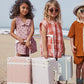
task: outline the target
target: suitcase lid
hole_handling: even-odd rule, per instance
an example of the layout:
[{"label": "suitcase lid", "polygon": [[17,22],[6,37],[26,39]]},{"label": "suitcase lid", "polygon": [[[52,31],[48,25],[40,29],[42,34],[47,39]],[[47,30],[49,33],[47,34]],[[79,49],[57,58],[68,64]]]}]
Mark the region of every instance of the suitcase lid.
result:
[{"label": "suitcase lid", "polygon": [[49,58],[47,59],[43,57],[35,57],[37,58],[32,58],[32,64],[47,64],[52,61],[53,62],[57,61],[54,59],[56,58]]},{"label": "suitcase lid", "polygon": [[72,59],[72,56],[70,55],[64,55],[63,57],[63,54],[61,58],[58,58],[58,60],[63,59],[63,60],[67,59],[68,60]]},{"label": "suitcase lid", "polygon": [[17,57],[9,57],[7,58],[7,62],[11,62],[14,63],[12,62],[16,63],[14,62],[19,63],[30,63],[31,62],[31,58],[29,57],[21,57],[15,56]]}]

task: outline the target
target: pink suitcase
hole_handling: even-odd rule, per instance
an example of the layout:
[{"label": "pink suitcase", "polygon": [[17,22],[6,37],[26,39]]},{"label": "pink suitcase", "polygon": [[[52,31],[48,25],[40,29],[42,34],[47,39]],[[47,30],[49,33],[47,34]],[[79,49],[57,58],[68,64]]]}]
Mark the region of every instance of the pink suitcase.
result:
[{"label": "pink suitcase", "polygon": [[58,76],[57,71],[58,73],[57,69],[58,71],[57,66],[58,68],[57,64],[59,64],[55,62],[57,62],[55,58],[50,58],[46,59],[43,57],[39,57],[35,58],[32,58],[32,77],[33,79],[32,80],[33,84],[57,84]]},{"label": "pink suitcase", "polygon": [[8,57],[7,64],[7,84],[31,84],[31,61],[29,57],[21,57],[15,56],[17,57]]}]

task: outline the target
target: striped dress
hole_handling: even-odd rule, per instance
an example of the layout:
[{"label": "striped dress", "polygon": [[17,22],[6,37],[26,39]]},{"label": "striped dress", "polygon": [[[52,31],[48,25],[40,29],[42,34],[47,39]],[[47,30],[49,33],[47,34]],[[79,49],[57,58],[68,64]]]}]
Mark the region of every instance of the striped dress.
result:
[{"label": "striped dress", "polygon": [[[44,20],[40,23],[40,31],[41,39],[40,46],[41,52],[41,56],[43,56],[43,50],[42,41],[42,37],[41,33],[42,27],[41,28],[42,24],[46,29],[47,33],[47,37],[46,36],[47,40],[46,38],[47,42],[45,43],[47,43],[46,47],[47,45],[48,55],[48,56],[58,58],[60,58],[63,52],[63,40],[62,29],[59,23],[51,21],[52,22],[46,22],[48,21]],[[49,36],[48,35],[52,35],[53,37],[53,39]],[[54,45],[54,46],[53,47],[53,45]]]}]

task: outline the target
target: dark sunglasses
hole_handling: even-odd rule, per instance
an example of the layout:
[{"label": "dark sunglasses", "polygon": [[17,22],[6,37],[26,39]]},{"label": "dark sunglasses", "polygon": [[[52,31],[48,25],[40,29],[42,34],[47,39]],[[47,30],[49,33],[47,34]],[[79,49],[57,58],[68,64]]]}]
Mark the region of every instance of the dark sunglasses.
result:
[{"label": "dark sunglasses", "polygon": [[83,13],[84,13],[84,9],[80,9],[80,12]]},{"label": "dark sunglasses", "polygon": [[49,9],[51,13],[56,12],[56,13],[60,10],[52,8],[50,9]]}]

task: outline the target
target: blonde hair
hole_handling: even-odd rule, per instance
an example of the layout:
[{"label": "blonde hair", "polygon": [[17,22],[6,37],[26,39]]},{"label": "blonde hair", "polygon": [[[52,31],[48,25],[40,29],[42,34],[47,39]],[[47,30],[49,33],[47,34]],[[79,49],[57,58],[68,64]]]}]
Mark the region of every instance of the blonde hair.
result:
[{"label": "blonde hair", "polygon": [[81,7],[77,10],[77,16],[80,20],[80,12],[81,14],[80,10],[83,8],[84,8],[84,7]]},{"label": "blonde hair", "polygon": [[51,0],[47,2],[44,9],[44,19],[45,19],[49,18],[48,11],[48,10],[52,3],[53,4],[54,4],[55,7],[59,9],[58,15],[55,17],[56,21],[60,22],[61,24],[61,11],[60,6],[57,0]]}]

